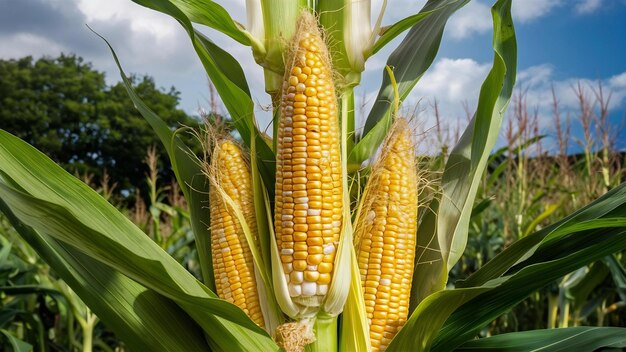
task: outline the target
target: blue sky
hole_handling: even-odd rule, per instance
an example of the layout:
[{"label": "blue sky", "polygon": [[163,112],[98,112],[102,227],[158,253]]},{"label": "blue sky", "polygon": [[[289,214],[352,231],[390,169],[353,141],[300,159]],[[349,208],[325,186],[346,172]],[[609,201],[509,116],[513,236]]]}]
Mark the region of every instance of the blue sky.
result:
[{"label": "blue sky", "polygon": [[[154,75],[158,85],[165,87],[174,86],[181,91],[182,107],[193,115],[208,105],[207,79],[184,32],[176,22],[160,14],[137,5],[128,0],[0,0],[0,58],[13,58],[29,55],[37,57],[42,55],[57,56],[62,52],[75,53],[92,62],[95,68],[105,72],[110,83],[120,80],[113,61],[102,42],[85,28],[86,23],[109,39],[119,55],[126,72]],[[571,87],[580,80],[590,98],[594,93],[589,87],[601,81],[606,91],[612,91],[610,110],[612,121],[618,125],[626,116],[626,0],[514,0],[513,9],[518,41],[518,86],[527,89],[527,100],[530,107],[537,110],[541,132],[549,135],[553,133],[554,123],[550,113],[551,87],[555,87],[563,111],[570,113],[576,126],[576,100]],[[471,110],[475,107],[478,90],[492,63],[490,1],[474,0],[450,19],[437,60],[405,102],[405,107],[414,107],[419,101],[418,118],[421,130],[431,130],[434,125],[431,106],[434,99],[438,100],[444,122],[452,127],[465,122],[464,101]],[[264,94],[262,72],[252,59],[250,50],[211,30],[202,29],[215,41],[241,61],[258,104],[257,113],[262,125],[268,116],[263,111],[269,100]],[[397,43],[398,39],[368,61],[358,94],[364,97],[366,111],[380,84],[381,73],[386,57]],[[421,8],[426,0],[390,0],[383,24],[389,24]],[[245,0],[220,1],[240,23],[246,23]],[[626,148],[626,134],[622,132],[616,142],[619,148]],[[372,0],[372,16],[377,15],[381,0]]]}]

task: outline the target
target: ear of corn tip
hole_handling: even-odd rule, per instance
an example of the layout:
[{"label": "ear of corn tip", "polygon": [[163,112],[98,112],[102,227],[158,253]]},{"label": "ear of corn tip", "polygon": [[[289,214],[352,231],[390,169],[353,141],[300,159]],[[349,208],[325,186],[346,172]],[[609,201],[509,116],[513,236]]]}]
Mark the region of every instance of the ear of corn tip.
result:
[{"label": "ear of corn tip", "polygon": [[250,171],[246,159],[240,146],[228,139],[217,143],[212,154],[211,171],[215,183],[210,189],[211,248],[216,288],[218,296],[240,307],[258,326],[264,326],[264,321],[260,304],[252,254],[241,225],[233,210],[223,197],[228,196],[236,206],[240,209],[253,236],[257,237],[255,214]]},{"label": "ear of corn tip", "polygon": [[362,205],[355,229],[357,254],[367,317],[369,325],[370,340],[373,351],[384,351],[392,339],[406,321],[408,315],[409,297],[413,272],[414,250],[416,242],[418,179],[411,131],[406,120],[398,119],[387,138],[378,160],[373,166],[372,173],[367,185]]},{"label": "ear of corn tip", "polygon": [[305,12],[300,19],[287,64],[280,105],[280,117],[278,131],[275,212],[276,240],[289,295],[293,301],[305,306],[319,306],[328,292],[334,270],[335,258],[342,227],[343,205],[343,190],[340,155],[340,137],[335,93],[327,50],[314,17]]}]

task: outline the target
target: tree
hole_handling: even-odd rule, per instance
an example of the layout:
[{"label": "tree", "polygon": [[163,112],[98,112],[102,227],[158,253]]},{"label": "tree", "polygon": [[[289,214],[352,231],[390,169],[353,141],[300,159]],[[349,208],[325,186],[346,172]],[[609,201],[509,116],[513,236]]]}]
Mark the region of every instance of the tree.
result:
[{"label": "tree", "polygon": [[[135,109],[121,82],[110,86],[106,85],[104,73],[98,71],[80,57],[62,54],[59,58],[42,58],[35,61],[31,56],[15,60],[0,60],[0,127],[21,138],[41,150],[71,173],[94,175],[94,182],[100,182],[105,171],[117,185],[117,192],[143,184],[146,168],[143,162],[147,148],[155,144],[163,157],[164,151],[158,139],[148,124]],[[168,90],[157,88],[153,78],[148,76],[130,76],[133,86],[142,99],[173,129],[182,126],[197,126],[198,119],[191,117],[179,108],[179,93],[173,86]],[[167,158],[162,157],[160,166],[163,174],[167,174],[169,169]]]}]

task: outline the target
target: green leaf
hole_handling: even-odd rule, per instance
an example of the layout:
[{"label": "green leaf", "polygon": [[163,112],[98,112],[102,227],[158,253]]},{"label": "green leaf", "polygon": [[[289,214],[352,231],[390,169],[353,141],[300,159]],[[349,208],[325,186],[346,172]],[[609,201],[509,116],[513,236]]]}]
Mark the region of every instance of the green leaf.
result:
[{"label": "green leaf", "polygon": [[526,236],[534,231],[541,222],[550,216],[557,210],[561,207],[561,203],[557,203],[555,204],[547,204],[545,205],[545,209],[543,212],[533,219],[533,221],[529,224],[524,232],[523,236]]},{"label": "green leaf", "polygon": [[[105,265],[87,256],[70,246],[35,231],[18,220],[2,200],[0,200],[0,209],[20,235],[25,240],[36,250],[39,255],[81,298],[132,350],[152,350],[185,351],[200,350],[208,348],[201,330],[182,309],[169,299],[143,287],[134,281]],[[171,324],[163,324],[164,320]]]},{"label": "green leaf", "polygon": [[[574,224],[562,229],[562,233],[555,233],[545,239],[528,259],[522,262],[507,275],[489,281],[480,286],[439,291],[429,296],[419,304],[403,328],[394,339],[389,347],[388,351],[403,351],[415,346],[420,351],[430,349],[432,344],[432,351],[448,351],[471,339],[486,325],[536,290],[578,268],[593,262],[606,255],[626,248],[626,217],[615,219],[605,219],[591,220],[583,224]],[[626,198],[621,200],[626,204]]]},{"label": "green leaf", "polygon": [[40,285],[16,285],[10,286],[2,287],[2,292],[8,295],[17,295],[40,294],[44,294],[49,296],[57,300],[64,300],[64,297],[62,293],[55,289],[47,287]]},{"label": "green leaf", "polygon": [[[275,155],[268,145],[263,139],[262,134],[258,130],[254,121],[253,103],[240,65],[230,54],[220,48],[203,35],[196,31],[196,40],[200,42],[207,54],[211,56],[213,61],[203,60],[206,70],[229,113],[235,127],[246,145],[251,148],[252,137],[255,137],[256,155],[259,162],[258,169],[272,199],[274,195]],[[202,60],[203,53],[196,48],[197,53]]]},{"label": "green leaf", "polygon": [[510,11],[511,1],[498,1],[492,9],[494,25],[494,64],[481,89],[477,110],[473,119],[449,157],[442,179],[442,194],[438,214],[437,231],[443,259],[449,269],[457,262],[464,250],[467,239],[467,229],[475,194],[491,150],[495,144],[504,114],[512,93],[515,80],[517,55],[515,34]]},{"label": "green leaf", "polygon": [[561,220],[515,242],[504,251],[499,254],[473,274],[468,279],[455,282],[456,287],[466,287],[479,286],[502,275],[514,265],[533,254],[541,241],[553,234],[559,235],[567,232],[569,227],[580,223],[584,223],[594,219],[610,217],[612,214],[622,212],[626,198],[626,184],[623,184],[611,190],[601,197],[583,208],[569,215]]},{"label": "green leaf", "polygon": [[[232,19],[230,15],[222,6],[211,0],[196,1],[192,0],[173,0],[167,2],[179,8],[189,20],[212,28],[221,32],[227,35],[241,44],[251,46],[251,40],[248,32],[241,28],[241,26]],[[169,14],[166,6],[166,1],[152,0],[133,0],[135,3],[166,14]]]},{"label": "green leaf", "polygon": [[237,348],[244,350],[277,350],[276,346],[266,333],[252,322],[241,309],[225,301],[219,299],[133,224],[94,191],[67,173],[42,154],[10,134],[0,130],[0,196],[18,219],[36,230],[66,243],[175,302],[200,325],[210,338],[212,345],[222,349]]},{"label": "green leaf", "polygon": [[552,352],[559,351],[593,351],[605,348],[626,348],[626,328],[608,327],[571,327],[573,328],[538,330],[511,333],[470,341],[464,344],[455,351],[507,351],[511,352],[520,351],[548,351]]},{"label": "green leaf", "polygon": [[[190,20],[182,10],[176,4],[180,5],[182,0],[174,2],[166,0],[137,0],[138,3],[171,16],[181,24],[187,33],[197,54],[216,89],[243,141],[249,148],[251,139],[250,120],[254,120],[254,104],[250,95],[246,80],[240,65],[230,54],[213,43],[201,33],[194,29]],[[274,163],[275,159],[273,152],[258,133],[257,138],[257,152],[261,161],[259,168],[272,199],[274,187],[273,177],[275,173]],[[137,104],[136,99],[132,100]]]},{"label": "green leaf", "polygon": [[600,261],[591,264],[582,280],[574,285],[566,288],[565,294],[567,299],[571,300],[575,310],[582,310],[583,306],[588,302],[588,297],[594,290],[594,289],[604,281],[609,272],[608,268]]},{"label": "green leaf", "polygon": [[9,344],[12,348],[14,352],[32,352],[33,350],[33,346],[26,342],[19,339],[14,336],[8,331],[4,329],[0,329],[0,333],[2,333],[8,341]]},{"label": "green leaf", "polygon": [[[371,49],[369,56],[376,53],[386,45],[400,34],[411,27],[415,25],[425,18],[432,14],[433,12],[437,11],[442,8],[440,6],[439,8],[435,8],[429,11],[425,11],[423,10],[419,13],[406,17],[391,25],[381,28],[380,37],[376,41]],[[449,4],[443,4],[443,7],[447,6]]]},{"label": "green leaf", "polygon": [[[591,221],[587,224],[597,228],[557,236],[553,239],[548,238],[527,261],[519,264],[513,273],[491,281],[478,288],[469,288],[461,290],[480,290],[485,287],[495,287],[466,302],[451,315],[437,337],[433,349],[447,351],[472,338],[485,326],[536,290],[545,286],[555,280],[583,266],[591,263],[609,254],[626,248],[626,218],[608,220],[603,219]],[[566,232],[579,230],[575,225]],[[617,226],[612,228],[603,226]]]},{"label": "green leaf", "polygon": [[367,351],[371,350],[370,341],[368,337],[369,330],[365,308],[364,298],[362,291],[358,262],[354,248],[351,248],[351,270],[350,289],[341,319],[341,328],[340,351],[346,352],[353,351]]},{"label": "green leaf", "polygon": [[622,301],[626,301],[626,269],[617,259],[614,255],[611,255],[606,257],[602,260],[608,268],[610,272],[618,293]]},{"label": "green leaf", "polygon": [[[400,100],[404,100],[418,81],[434,60],[439,47],[446,22],[451,15],[466,4],[470,0],[429,0],[419,13],[431,13],[413,26],[405,38],[389,57],[386,65],[391,67],[398,84]],[[374,105],[366,121],[362,138],[354,147],[349,156],[348,163],[352,165],[359,165],[368,158],[372,156],[386,135],[391,125],[392,102],[394,101],[394,92],[388,75],[383,69],[383,81]]]},{"label": "green leaf", "polygon": [[209,183],[204,176],[200,165],[192,152],[169,128],[139,97],[133,89],[130,81],[122,69],[118,58],[113,49],[106,39],[96,33],[107,44],[120,71],[120,74],[129,96],[137,109],[151,126],[163,144],[171,161],[173,170],[176,176],[177,181],[189,205],[192,229],[196,240],[196,245],[204,283],[209,289],[214,289],[213,274],[211,264],[210,239],[210,233],[206,224],[210,224],[209,212],[205,209]]},{"label": "green leaf", "polygon": [[416,255],[416,259],[411,296],[411,310],[423,299],[431,293],[444,288],[447,280],[447,274],[461,256],[465,248],[474,199],[491,150],[495,144],[506,107],[510,99],[515,81],[517,52],[514,28],[510,12],[511,0],[499,0],[492,8],[494,29],[493,44],[494,54],[493,65],[481,88],[477,110],[469,125],[449,156],[442,178],[440,199],[430,204],[430,208],[437,211],[427,213],[419,226]]}]

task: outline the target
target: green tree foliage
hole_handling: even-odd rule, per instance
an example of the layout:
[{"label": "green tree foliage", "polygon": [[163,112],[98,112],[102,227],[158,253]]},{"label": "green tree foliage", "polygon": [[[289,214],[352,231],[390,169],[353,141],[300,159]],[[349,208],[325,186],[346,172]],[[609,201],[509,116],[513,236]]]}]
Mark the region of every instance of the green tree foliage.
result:
[{"label": "green tree foliage", "polygon": [[[107,86],[104,73],[95,70],[91,64],[74,55],[62,55],[57,58],[42,58],[35,61],[31,56],[15,60],[0,60],[0,127],[16,135],[41,150],[72,173],[93,175],[93,182],[101,182],[105,169],[113,183],[117,183],[116,192],[143,184],[146,168],[143,162],[148,147],[155,145],[162,149],[160,142],[147,123],[134,107],[122,83]],[[153,78],[132,76],[133,87],[146,103],[152,109],[174,130],[182,125],[196,126],[199,121],[178,108],[179,92],[173,87],[167,90],[156,86]],[[169,161],[163,157],[160,162],[162,173],[168,173]]]}]

